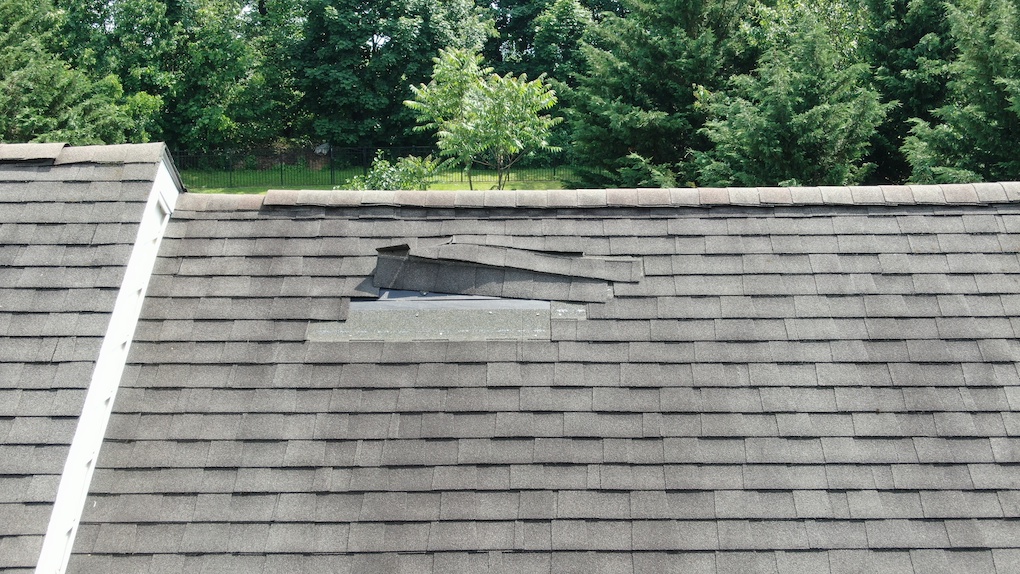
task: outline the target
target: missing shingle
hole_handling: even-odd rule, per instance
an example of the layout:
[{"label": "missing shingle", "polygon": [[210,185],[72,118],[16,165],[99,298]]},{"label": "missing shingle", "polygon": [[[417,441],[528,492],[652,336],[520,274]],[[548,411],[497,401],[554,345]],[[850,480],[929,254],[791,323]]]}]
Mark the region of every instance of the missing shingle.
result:
[{"label": "missing shingle", "polygon": [[551,331],[552,305],[546,301],[507,299],[491,297],[392,290],[383,290],[378,299],[352,301],[346,322],[315,322],[308,324],[307,340],[316,342],[437,340],[454,341],[515,340],[549,340]]}]

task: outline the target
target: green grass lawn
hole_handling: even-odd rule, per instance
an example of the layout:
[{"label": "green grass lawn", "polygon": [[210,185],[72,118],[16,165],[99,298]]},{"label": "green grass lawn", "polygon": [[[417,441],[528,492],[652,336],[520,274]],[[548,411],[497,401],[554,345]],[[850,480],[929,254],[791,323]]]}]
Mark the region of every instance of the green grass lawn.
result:
[{"label": "green grass lawn", "polygon": [[[269,189],[331,189],[340,186],[353,177],[362,173],[360,168],[337,170],[330,174],[329,170],[312,170],[295,166],[285,166],[281,169],[217,171],[211,170],[182,170],[181,174],[185,185],[191,192],[202,193],[251,194],[264,193]],[[506,189],[559,189],[563,187],[563,179],[570,175],[570,168],[558,168],[555,172],[556,179],[551,179],[552,169],[527,169],[513,170]],[[460,170],[451,170],[440,174],[436,183],[430,185],[429,189],[444,190],[465,190],[470,188],[467,179]],[[472,176],[475,189],[490,189],[496,186],[496,175],[494,171],[476,170]]]}]

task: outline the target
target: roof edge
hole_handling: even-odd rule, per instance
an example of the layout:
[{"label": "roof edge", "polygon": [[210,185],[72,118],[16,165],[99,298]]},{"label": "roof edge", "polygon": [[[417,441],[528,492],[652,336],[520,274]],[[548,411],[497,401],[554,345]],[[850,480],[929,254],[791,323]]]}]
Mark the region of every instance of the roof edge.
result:
[{"label": "roof edge", "polygon": [[269,190],[262,201],[264,206],[325,206],[329,207],[400,206],[446,208],[586,208],[621,207],[812,206],[974,205],[1008,203],[1020,203],[1020,182],[931,185],[799,187],[598,189],[560,190],[473,190],[449,191]]}]

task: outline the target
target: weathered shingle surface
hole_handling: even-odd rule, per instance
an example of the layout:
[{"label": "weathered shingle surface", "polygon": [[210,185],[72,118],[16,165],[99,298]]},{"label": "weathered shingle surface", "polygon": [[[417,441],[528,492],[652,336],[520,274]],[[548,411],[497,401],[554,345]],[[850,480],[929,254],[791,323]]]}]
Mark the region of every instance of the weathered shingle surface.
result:
[{"label": "weathered shingle surface", "polygon": [[[1020,206],[1003,195],[983,198],[971,187],[910,190],[854,189],[713,191],[691,196],[638,196],[638,191],[573,192],[574,207],[556,208],[556,194],[517,195],[536,207],[473,207],[416,207],[406,198],[317,193],[238,198],[182,198],[165,239],[78,537],[71,571],[190,572],[1015,572],[1020,566],[1020,260]],[[306,342],[308,322],[342,320],[348,298],[371,297],[378,248],[455,236],[507,248],[639,259],[644,273],[638,282],[608,282],[613,298],[584,304],[586,317],[553,317],[551,341],[400,341]]]},{"label": "weathered shingle surface", "polygon": [[158,164],[165,149],[160,145],[76,148],[53,145],[0,145],[0,570],[35,569],[59,479],[102,340]]}]

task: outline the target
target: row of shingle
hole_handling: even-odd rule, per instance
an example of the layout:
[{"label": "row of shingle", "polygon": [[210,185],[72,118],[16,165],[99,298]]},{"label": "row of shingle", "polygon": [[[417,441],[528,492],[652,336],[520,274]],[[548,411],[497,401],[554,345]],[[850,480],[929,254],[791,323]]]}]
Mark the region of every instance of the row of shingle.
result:
[{"label": "row of shingle", "polygon": [[27,416],[45,415],[59,417],[73,417],[78,415],[84,398],[84,391],[75,389],[47,389],[41,390],[19,389],[2,389],[0,393],[0,417]]},{"label": "row of shingle", "polygon": [[120,554],[113,556],[100,553],[74,556],[69,571],[73,573],[124,571],[167,574],[205,572],[232,574],[275,574],[286,571],[355,573],[370,572],[452,572],[546,574],[637,574],[651,572],[673,573],[740,574],[748,572],[767,572],[779,574],[855,574],[863,572],[918,574],[969,572],[975,574],[1005,573],[1020,569],[1020,549],[969,550],[915,549],[908,551],[889,550],[877,552],[869,550],[793,551],[625,552],[486,552],[348,553],[337,555],[282,554],[258,555],[214,554]]},{"label": "row of shingle", "polygon": [[[0,388],[17,390],[85,389],[92,374],[93,364],[89,359],[78,362],[54,362],[51,357],[55,347],[29,347],[36,355],[21,358],[14,362],[4,362],[0,359]],[[32,359],[38,361],[33,363],[23,363],[22,361]],[[51,353],[47,358],[43,353],[47,350]],[[95,349],[99,348],[98,343]]]},{"label": "row of shingle", "polygon": [[[1020,208],[1016,205],[921,208],[876,207],[867,209],[740,208],[642,210],[637,217],[633,209],[604,209],[594,212],[571,210],[490,209],[485,212],[452,210],[359,208],[312,212],[291,208],[274,211],[214,210],[194,211],[187,208],[194,201],[222,201],[225,197],[188,194],[180,200],[170,237],[212,238],[215,226],[222,227],[226,237],[297,238],[334,237],[365,238],[405,237],[422,238],[433,237],[508,247],[535,249],[542,237],[635,237],[658,238],[671,236],[776,235],[896,235],[907,234],[1020,232]],[[247,196],[244,201],[258,201],[260,196]]]},{"label": "row of shingle", "polygon": [[[635,387],[963,387],[1012,386],[1020,384],[1015,363],[888,363],[880,357],[864,358],[862,362],[800,364],[693,362],[692,348],[637,351],[645,354],[634,362],[618,364],[606,357],[597,363],[502,363],[480,364],[468,354],[446,359],[471,361],[463,364],[443,363],[441,356],[422,364],[405,364],[407,358],[387,359],[374,366],[369,354],[357,360],[368,362],[345,364],[348,360],[342,349],[323,349],[309,354],[299,345],[293,348],[284,344],[235,343],[198,345],[183,343],[170,346],[162,355],[149,343],[134,343],[132,353],[133,360],[151,363],[143,367],[128,367],[122,386],[134,386],[140,375],[148,388],[174,387],[254,389],[272,387],[341,388],[366,389],[480,387],[542,387],[546,386]],[[51,372],[43,372],[40,380],[52,385]],[[555,352],[551,360],[546,354],[534,360],[555,361]],[[649,352],[660,352],[668,358],[653,357]],[[874,352],[890,352],[876,347]],[[317,363],[302,367],[302,362]]]},{"label": "row of shingle", "polygon": [[[312,275],[269,276],[225,275],[180,276],[154,275],[150,283],[151,295],[187,297],[300,297],[332,295],[342,297],[376,297],[378,286],[469,294],[471,290],[486,291],[483,295],[566,301],[602,302],[612,298],[656,298],[734,296],[820,296],[1012,295],[1020,291],[1020,273],[958,274],[872,274],[868,273],[703,275],[677,276],[650,276],[638,283],[615,283],[607,294],[605,284],[594,280],[560,280],[558,276],[531,274],[527,272],[479,267],[477,277],[464,278],[456,273],[449,275],[440,272],[440,264],[432,264],[422,282],[393,281],[374,286],[370,277],[358,276]],[[25,273],[17,286],[45,288],[45,279],[61,280],[53,274],[61,272],[86,280],[101,272],[90,268],[69,267],[65,268],[35,268]],[[57,284],[73,289],[78,284],[70,280]]]},{"label": "row of shingle", "polygon": [[718,255],[703,254],[662,256],[647,256],[643,258],[645,273],[649,275],[677,275],[764,274],[783,273],[802,274],[806,273],[827,274],[836,273],[909,274],[913,275],[948,274],[1010,273],[1016,271],[1020,266],[1016,252],[983,254],[982,253],[920,253],[855,255],[849,254],[764,254]]},{"label": "row of shingle", "polygon": [[454,236],[457,241],[533,250],[556,250],[553,242],[588,237],[606,239],[611,237],[660,239],[674,236],[686,238],[737,236],[866,236],[1020,233],[1020,217],[1015,206],[998,206],[984,209],[972,208],[963,213],[880,210],[848,214],[845,209],[806,214],[801,209],[784,213],[774,210],[747,210],[738,213],[721,210],[687,212],[672,210],[649,213],[647,217],[635,218],[632,211],[600,212],[598,219],[572,211],[555,212],[519,210],[489,213],[489,217],[478,219],[473,212],[434,211],[377,213],[366,207],[334,214],[303,215],[301,219],[262,217],[257,223],[252,212],[199,212],[178,210],[167,236],[186,247],[226,240],[227,246],[261,238],[322,239],[339,238],[358,239],[407,238],[444,240]]},{"label": "row of shingle", "polygon": [[[957,345],[964,341],[976,341],[979,349],[984,341],[1012,339],[1018,336],[1015,326],[1020,328],[1020,318],[991,318],[982,320],[969,318],[843,318],[833,319],[815,318],[781,319],[598,320],[578,321],[569,319],[551,321],[553,340],[685,342],[842,341],[907,341],[944,339],[946,345]],[[262,319],[172,319],[144,322],[136,340],[172,342],[185,341],[304,341],[307,329],[316,321],[341,321],[348,316],[341,300],[323,298],[311,303],[294,305],[274,304],[261,310]],[[41,321],[39,316],[18,314],[5,321],[0,317],[0,336],[6,322],[12,336],[47,336],[64,335],[76,324],[80,336],[97,336],[105,332],[105,316],[70,318],[57,314]]]},{"label": "row of shingle", "polygon": [[[59,441],[55,444],[44,440],[40,442],[25,444],[3,444],[3,451],[4,456],[0,458],[0,473],[7,478],[16,478],[35,475],[55,475],[59,477],[66,459],[68,447],[69,438],[65,441]],[[73,432],[74,424],[69,425],[65,422],[61,425],[63,429],[53,429]],[[55,486],[57,482],[51,482],[45,486]],[[36,419],[41,417],[30,417]]]},{"label": "row of shingle", "polygon": [[[591,208],[619,206],[638,207],[735,205],[745,206],[774,205],[926,205],[999,203],[1020,200],[1020,183],[979,183],[975,184],[945,185],[819,187],[703,188],[575,190],[436,191],[321,191],[269,190],[263,205],[317,205],[345,207],[363,205],[396,205],[442,207],[482,207]],[[190,208],[199,209],[216,206],[212,204],[195,202]]]},{"label": "row of shingle", "polygon": [[834,319],[847,318],[926,318],[951,317],[983,321],[987,318],[1007,318],[1020,316],[1020,294],[969,294],[913,295],[868,295],[854,294],[822,295],[763,295],[759,296],[729,295],[635,298],[618,297],[601,305],[587,305],[589,318],[671,319],[812,318]]},{"label": "row of shingle", "polygon": [[[81,207],[83,213],[94,214],[97,208],[102,215],[102,206],[112,203],[125,202],[144,202],[144,197],[152,187],[152,181],[69,181],[56,184],[51,181],[34,181],[25,183],[19,182],[0,182],[0,204],[43,203],[48,202],[55,203],[55,209],[62,209],[64,214],[76,220],[80,216],[72,211],[74,206]],[[90,221],[102,221],[104,217],[93,217]]]},{"label": "row of shingle", "polygon": [[10,266],[26,268],[37,267],[86,267],[120,265],[129,258],[131,245],[121,244],[108,244],[95,246],[33,245],[9,245],[0,247],[0,258]]},{"label": "row of shingle", "polygon": [[[943,295],[811,295],[747,296],[735,295],[688,297],[616,298],[603,304],[588,304],[587,316],[592,319],[611,319],[624,317],[632,320],[665,319],[933,319],[947,329],[1006,329],[1000,323],[1020,317],[1020,294],[965,294]],[[330,314],[342,305],[345,298],[332,294],[315,297],[253,296],[190,296],[179,294],[156,296],[151,295],[146,298],[143,321],[212,319],[233,320],[298,319],[325,320],[322,314]],[[29,311],[39,308],[65,313],[79,299],[93,300],[102,294],[98,291],[62,292],[64,291],[3,290],[7,310]]]},{"label": "row of shingle", "polygon": [[758,437],[754,438],[694,437],[616,439],[599,437],[573,438],[555,436],[547,438],[501,439],[421,439],[409,438],[375,439],[292,439],[255,437],[251,440],[170,439],[120,441],[112,437],[105,446],[101,467],[124,469],[182,469],[247,467],[278,468],[448,466],[460,464],[621,464],[644,465],[667,464],[789,464],[793,465],[902,464],[1020,463],[1020,452],[1016,438],[870,437],[826,437],[822,438]]},{"label": "row of shingle", "polygon": [[[879,274],[902,275],[944,275],[1012,273],[1020,266],[1016,252],[1004,253],[910,253],[857,255],[845,254],[830,254],[660,255],[642,257],[644,273],[653,276],[796,274]],[[372,275],[377,261],[376,257],[308,255],[268,256],[254,250],[246,255],[202,255],[161,257],[156,274],[195,276],[235,275],[270,276],[303,275],[357,276],[366,277]],[[46,253],[51,261],[92,262],[83,258],[87,254],[100,263],[105,259],[102,251],[88,252],[81,248],[72,251],[61,246],[42,246],[28,252],[18,246],[11,246],[11,259],[23,263],[33,264],[37,253]],[[573,275],[567,268],[560,275]]]},{"label": "row of shingle", "polygon": [[248,523],[332,523],[400,521],[410,522],[478,520],[487,521],[557,519],[635,520],[658,519],[690,520],[695,519],[897,519],[1020,518],[1020,493],[1013,491],[745,491],[741,490],[697,491],[645,491],[623,492],[580,490],[555,491],[443,492],[294,493],[237,496],[212,494],[190,496],[134,495],[91,497],[96,509],[90,516],[91,520],[113,523],[243,522]]},{"label": "row of shingle", "polygon": [[[1019,233],[937,233],[930,231],[907,234],[872,234],[865,227],[861,234],[720,235],[656,236],[547,235],[541,245],[533,243],[528,248],[543,251],[578,252],[590,256],[618,256],[696,254],[722,255],[769,254],[839,254],[1016,253]],[[204,252],[219,255],[220,238],[224,255],[363,255],[411,238],[434,237],[438,239],[450,235],[439,231],[416,233],[405,227],[390,233],[367,237],[360,235],[342,236],[322,235],[288,238],[282,230],[279,238],[260,233],[262,222],[245,222],[228,224],[212,221],[194,222],[177,224],[186,228],[187,238],[172,248],[174,255],[188,255],[192,244]],[[167,238],[180,238],[182,230],[170,229]],[[859,223],[866,227],[867,219]]]},{"label": "row of shingle", "polygon": [[46,245],[69,246],[96,246],[112,244],[134,244],[138,226],[127,223],[69,223],[31,224],[7,223],[0,226],[0,242],[9,245],[29,245],[42,246]]},{"label": "row of shingle", "polygon": [[29,312],[0,313],[0,337],[24,338],[49,337],[103,337],[106,332],[109,315],[104,313],[48,313],[44,311]]},{"label": "row of shingle", "polygon": [[[102,340],[98,337],[6,337],[0,347],[0,364],[5,363],[21,364],[26,363],[81,363],[94,361]],[[87,386],[88,380],[69,381],[63,384],[44,375],[42,381],[23,376],[20,380],[0,380],[0,386],[7,388],[18,388],[21,384],[28,388],[41,388],[37,384],[44,386],[54,384],[58,386]],[[81,374],[81,370],[75,364],[70,372]]]},{"label": "row of shingle", "polygon": [[[21,474],[21,472],[3,473],[3,477],[0,481],[0,504],[23,504],[52,502],[52,494],[57,487],[60,478],[59,469],[55,472],[49,469],[37,474]],[[8,507],[4,512],[6,516],[11,516],[14,512],[14,507]]]},{"label": "row of shingle", "polygon": [[[464,440],[458,456],[458,445],[446,443],[455,460],[464,462],[466,449],[473,448],[482,459],[488,450],[525,461],[532,461],[534,437],[607,438],[677,437],[725,438],[730,437],[778,437],[801,438],[830,437],[1020,437],[1020,412],[852,413],[721,413],[549,412],[512,412],[468,413],[430,412],[422,414],[329,413],[289,414],[115,414],[106,435],[109,439],[224,440],[266,440],[293,439],[378,440],[403,438],[458,439]],[[25,437],[17,442],[39,442],[68,428],[66,420],[37,417],[20,417],[16,421],[29,429],[12,428],[8,436],[13,440],[20,432]]]},{"label": "row of shingle", "polygon": [[61,166],[41,166],[35,167],[17,166],[10,168],[0,168],[0,181],[16,183],[47,182],[63,184],[73,182],[89,183],[106,181],[117,182],[134,181],[151,183],[155,178],[157,171],[158,163],[134,163],[121,165],[113,164],[104,165],[94,164],[73,164]]},{"label": "row of shingle", "polygon": [[262,277],[237,276],[193,277],[185,277],[165,275],[153,275],[150,280],[147,294],[156,297],[224,297],[240,299],[267,297],[376,297],[379,289],[372,285],[370,280],[362,277],[310,276]]},{"label": "row of shingle", "polygon": [[614,297],[763,296],[835,295],[935,295],[952,294],[971,295],[1014,294],[1020,291],[1020,273],[956,274],[893,274],[847,273],[811,274],[770,274],[649,276],[639,283],[618,283],[613,286]]},{"label": "row of shingle", "polygon": [[[484,387],[363,389],[355,388],[263,388],[259,389],[126,387],[118,392],[118,412],[125,414],[140,413],[305,413],[346,412],[350,413],[499,412],[610,412],[763,413],[944,412],[990,412],[1020,410],[1020,387],[983,387],[969,388],[943,387],[769,387],[753,388],[715,387],[533,387]],[[0,417],[19,412],[29,414],[72,404],[81,392],[69,390],[0,390]]]},{"label": "row of shingle", "polygon": [[[365,465],[352,467],[254,468],[226,464],[201,468],[105,469],[101,459],[90,490],[97,494],[161,493],[165,494],[228,493],[242,494],[367,491],[526,490],[600,489],[609,490],[801,490],[1016,490],[1018,486],[1017,466],[987,463],[892,464],[888,463],[814,464],[721,464],[613,465],[556,463],[548,464],[462,464],[447,466],[382,466],[368,459]],[[232,456],[224,448],[224,456]]]},{"label": "row of shingle", "polygon": [[593,521],[564,519],[551,521],[461,521],[365,523],[278,523],[234,524],[208,523],[135,525],[106,523],[100,526],[92,541],[89,532],[80,532],[80,552],[156,553],[172,549],[186,554],[228,552],[277,553],[410,552],[464,550],[478,551],[499,550],[768,550],[822,549],[1013,548],[1020,531],[1020,521],[979,519],[935,520],[886,519],[857,521],[825,520],[675,520]]},{"label": "row of shingle", "polygon": [[[573,339],[599,341],[672,341],[676,342],[719,341],[831,341],[854,340],[870,341],[891,340],[920,340],[943,339],[948,340],[1011,339],[1020,335],[1020,317],[990,317],[864,318],[802,318],[717,319],[630,319],[626,320],[600,319],[567,322],[553,321],[554,337],[557,327],[567,327]],[[206,321],[193,321],[195,331],[205,325]],[[177,322],[170,320],[163,322],[165,330]],[[168,337],[163,340],[176,340]]]},{"label": "row of shingle", "polygon": [[137,223],[145,202],[110,201],[98,203],[65,203],[61,202],[33,203],[4,203],[3,214],[0,218],[0,223],[14,223],[22,225],[41,224],[80,224],[100,221],[106,223]]}]

